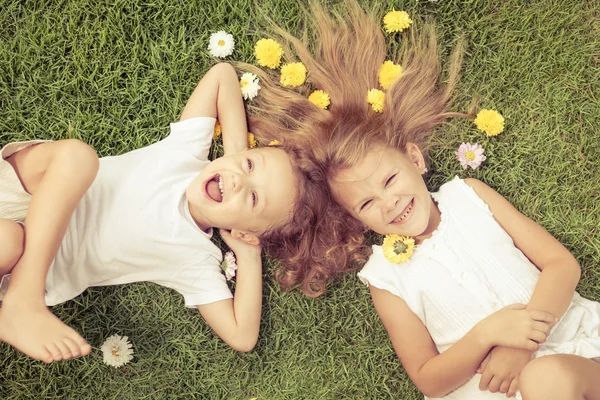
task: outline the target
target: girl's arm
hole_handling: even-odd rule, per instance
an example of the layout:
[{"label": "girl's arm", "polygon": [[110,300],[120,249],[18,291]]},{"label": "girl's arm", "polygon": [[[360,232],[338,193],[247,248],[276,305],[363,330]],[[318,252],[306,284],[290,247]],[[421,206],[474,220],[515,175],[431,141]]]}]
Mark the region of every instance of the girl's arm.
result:
[{"label": "girl's arm", "polygon": [[488,206],[499,224],[511,237],[515,245],[541,272],[539,279],[527,308],[548,311],[560,319],[569,306],[580,278],[581,271],[577,261],[565,247],[542,227],[521,213],[504,198],[499,194],[481,181],[474,179],[465,179],[465,183],[472,187],[479,196]]},{"label": "girl's arm", "polygon": [[424,395],[434,398],[442,397],[467,381],[473,376],[482,361],[493,346],[510,343],[519,347],[524,347],[535,350],[538,345],[531,338],[540,343],[544,341],[547,333],[547,323],[554,322],[554,317],[548,313],[540,311],[524,311],[524,305],[510,306],[500,310],[476,324],[468,333],[449,349],[439,354],[425,326],[401,298],[385,290],[370,286],[374,305],[389,335],[395,350],[406,371],[415,384]]},{"label": "girl's arm", "polygon": [[219,63],[212,67],[201,80],[190,97],[180,117],[180,121],[196,117],[208,117],[217,118],[222,127],[224,152],[228,154],[245,150],[248,146],[248,134],[244,106],[236,70],[228,63]]},{"label": "girl's arm", "polygon": [[238,267],[236,274],[236,285],[234,298],[196,307],[210,327],[229,345],[236,351],[247,352],[253,349],[258,339],[262,305],[262,276],[261,249],[259,245],[252,245],[232,237],[230,233],[224,230],[220,230],[222,238],[235,253]]}]

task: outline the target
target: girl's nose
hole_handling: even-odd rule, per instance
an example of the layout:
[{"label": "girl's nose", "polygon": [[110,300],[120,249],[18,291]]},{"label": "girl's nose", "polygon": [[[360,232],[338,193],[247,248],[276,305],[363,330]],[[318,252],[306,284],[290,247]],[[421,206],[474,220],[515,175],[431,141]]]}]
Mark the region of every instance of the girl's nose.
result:
[{"label": "girl's nose", "polygon": [[232,186],[232,190],[235,192],[238,192],[242,187],[241,180],[242,180],[239,174],[233,173],[231,177]]},{"label": "girl's nose", "polygon": [[396,207],[398,203],[399,199],[398,196],[392,195],[387,195],[383,200],[383,207],[385,212],[393,211]]}]

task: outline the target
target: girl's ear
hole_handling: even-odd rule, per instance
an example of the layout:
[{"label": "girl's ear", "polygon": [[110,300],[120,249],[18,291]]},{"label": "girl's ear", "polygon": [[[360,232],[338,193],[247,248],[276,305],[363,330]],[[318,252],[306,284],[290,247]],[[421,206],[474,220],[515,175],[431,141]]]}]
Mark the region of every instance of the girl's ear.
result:
[{"label": "girl's ear", "polygon": [[237,230],[232,228],[231,233],[232,237],[237,240],[243,241],[251,245],[257,246],[260,245],[260,241],[256,235],[250,232],[246,232]]},{"label": "girl's ear", "polygon": [[426,169],[425,160],[423,155],[419,147],[415,143],[409,142],[406,146],[406,155],[413,164],[421,171]]}]

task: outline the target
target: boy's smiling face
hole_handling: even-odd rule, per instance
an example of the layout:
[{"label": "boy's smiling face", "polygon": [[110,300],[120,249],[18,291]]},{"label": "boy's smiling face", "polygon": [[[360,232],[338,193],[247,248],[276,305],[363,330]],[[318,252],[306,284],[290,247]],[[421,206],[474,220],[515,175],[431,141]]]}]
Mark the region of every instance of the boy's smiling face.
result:
[{"label": "boy's smiling face", "polygon": [[291,214],[297,195],[297,179],[289,157],[283,150],[272,148],[259,148],[223,156],[211,162],[187,188],[186,193],[192,215],[199,227],[204,230],[213,227],[239,231],[259,236],[271,227],[285,223]]}]

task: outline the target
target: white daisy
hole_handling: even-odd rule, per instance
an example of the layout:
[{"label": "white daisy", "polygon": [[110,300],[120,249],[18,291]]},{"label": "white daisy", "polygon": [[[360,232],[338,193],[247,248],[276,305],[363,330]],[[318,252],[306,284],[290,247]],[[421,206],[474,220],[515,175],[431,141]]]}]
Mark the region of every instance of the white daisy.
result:
[{"label": "white daisy", "polygon": [[258,79],[256,75],[248,72],[242,75],[240,79],[240,86],[242,93],[243,98],[247,100],[251,100],[256,97],[260,88],[261,88],[258,83]]},{"label": "white daisy", "polygon": [[133,354],[132,345],[128,340],[128,336],[111,335],[104,343],[101,347],[104,357],[104,363],[117,368],[127,363],[133,359]]},{"label": "white daisy", "polygon": [[223,58],[232,54],[234,47],[235,43],[234,39],[232,35],[224,31],[219,31],[212,34],[210,38],[209,43],[208,49],[213,57],[218,57]]}]

